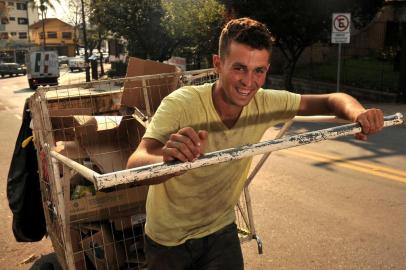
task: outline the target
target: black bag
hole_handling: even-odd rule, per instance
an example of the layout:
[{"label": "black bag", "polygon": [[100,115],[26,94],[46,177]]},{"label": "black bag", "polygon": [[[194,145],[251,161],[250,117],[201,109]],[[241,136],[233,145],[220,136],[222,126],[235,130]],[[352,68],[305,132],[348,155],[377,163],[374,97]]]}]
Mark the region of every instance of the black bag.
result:
[{"label": "black bag", "polygon": [[36,152],[32,141],[24,148],[21,146],[23,141],[32,135],[32,131],[29,126],[30,125],[31,117],[28,106],[28,101],[27,99],[24,108],[22,123],[16,143],[8,175],[7,186],[7,195],[10,208],[13,214],[13,218],[12,227],[14,236],[18,242],[31,242],[40,241],[46,233],[46,224],[43,207],[41,199],[41,195]]}]

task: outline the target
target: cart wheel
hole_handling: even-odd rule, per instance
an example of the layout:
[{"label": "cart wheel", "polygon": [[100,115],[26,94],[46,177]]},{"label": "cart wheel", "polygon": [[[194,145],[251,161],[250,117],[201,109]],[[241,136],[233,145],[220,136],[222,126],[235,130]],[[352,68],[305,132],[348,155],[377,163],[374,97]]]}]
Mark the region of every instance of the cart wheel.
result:
[{"label": "cart wheel", "polygon": [[41,270],[54,270],[54,267],[52,263],[46,262],[42,264],[39,266],[39,269]]},{"label": "cart wheel", "polygon": [[259,254],[263,254],[263,248],[262,241],[259,237],[258,235],[253,235],[253,239],[255,239],[257,243],[258,248],[258,252]]}]

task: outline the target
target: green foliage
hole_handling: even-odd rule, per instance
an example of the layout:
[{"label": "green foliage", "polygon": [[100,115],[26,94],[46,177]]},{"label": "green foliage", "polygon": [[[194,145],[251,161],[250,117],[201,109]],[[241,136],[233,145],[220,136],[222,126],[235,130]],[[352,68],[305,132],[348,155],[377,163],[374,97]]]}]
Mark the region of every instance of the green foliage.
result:
[{"label": "green foliage", "polygon": [[227,8],[228,12],[236,17],[241,17],[246,16],[254,18],[266,24],[272,32],[275,38],[275,43],[281,50],[288,63],[285,68],[286,82],[287,89],[292,89],[291,80],[297,61],[305,48],[319,41],[327,43],[329,40],[331,28],[331,17],[333,12],[350,12],[352,15],[352,20],[355,26],[359,28],[367,24],[375,15],[378,10],[382,7],[384,0],[311,0],[304,1],[288,0],[256,0],[254,6],[252,1],[242,0],[232,0],[234,1],[223,0]]},{"label": "green foliage", "polygon": [[[398,84],[399,72],[394,71],[393,61],[382,60],[376,57],[364,57],[362,58],[354,58],[344,59],[342,62],[341,82],[348,85],[358,87],[390,92],[396,92],[398,89],[397,82]],[[298,67],[295,72],[295,77],[335,83],[337,79],[337,61],[331,61],[326,63],[314,65],[309,65]]]},{"label": "green foliage", "polygon": [[127,41],[127,48],[130,56],[135,56],[146,59],[158,60],[162,61],[168,59],[176,51],[177,56],[191,55],[195,54],[200,55],[210,55],[216,47],[217,38],[217,34],[222,23],[224,8],[215,0],[198,0],[194,1],[178,0],[140,0],[136,1],[132,0],[109,0],[105,1],[97,1],[98,16],[104,18],[99,22],[104,28],[119,37],[124,37]]},{"label": "green foliage", "polygon": [[215,0],[199,0],[195,1],[185,0],[174,0],[170,1],[162,1],[162,5],[165,11],[165,15],[162,22],[166,30],[173,38],[179,42],[178,48],[176,52],[179,54],[186,54],[198,56],[207,56],[216,52],[218,45],[218,38],[221,27],[223,24],[224,6],[219,3]]}]

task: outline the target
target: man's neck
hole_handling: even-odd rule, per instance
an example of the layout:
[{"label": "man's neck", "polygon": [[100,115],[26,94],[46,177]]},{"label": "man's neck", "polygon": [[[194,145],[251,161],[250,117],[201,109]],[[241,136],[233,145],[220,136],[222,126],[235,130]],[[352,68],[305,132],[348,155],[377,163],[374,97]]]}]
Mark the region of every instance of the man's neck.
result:
[{"label": "man's neck", "polygon": [[235,124],[239,118],[240,115],[243,109],[243,107],[231,104],[231,103],[227,101],[227,97],[224,95],[224,91],[221,91],[220,86],[218,81],[213,85],[212,90],[212,100],[215,108],[219,116],[222,121],[228,128],[232,128]]}]

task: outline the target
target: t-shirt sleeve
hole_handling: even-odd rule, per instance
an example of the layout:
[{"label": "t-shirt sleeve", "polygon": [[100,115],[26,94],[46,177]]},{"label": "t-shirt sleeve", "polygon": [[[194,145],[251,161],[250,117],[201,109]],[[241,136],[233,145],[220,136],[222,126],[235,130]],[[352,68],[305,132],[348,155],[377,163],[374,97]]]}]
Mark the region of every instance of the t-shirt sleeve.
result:
[{"label": "t-shirt sleeve", "polygon": [[161,103],[148,126],[143,138],[150,138],[155,139],[159,141],[164,144],[169,138],[170,134],[175,133],[180,129],[180,123],[183,113],[181,104],[179,104],[178,100],[172,97],[168,96],[163,99]]},{"label": "t-shirt sleeve", "polygon": [[268,119],[275,124],[282,123],[290,120],[296,115],[299,109],[301,99],[301,95],[293,93],[283,90],[264,90],[264,105],[265,115],[271,116],[271,119]]}]

